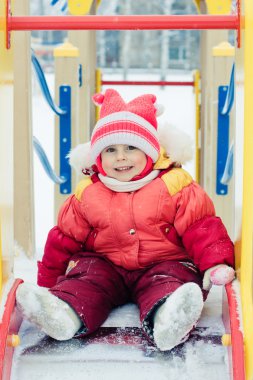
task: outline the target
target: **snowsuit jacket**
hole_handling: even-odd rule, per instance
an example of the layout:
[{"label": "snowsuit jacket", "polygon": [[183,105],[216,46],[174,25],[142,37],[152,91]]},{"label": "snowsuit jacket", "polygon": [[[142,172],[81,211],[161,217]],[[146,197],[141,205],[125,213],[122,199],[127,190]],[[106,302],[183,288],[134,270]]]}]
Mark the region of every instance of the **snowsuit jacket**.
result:
[{"label": "snowsuit jacket", "polygon": [[158,263],[169,261],[189,261],[194,263],[201,272],[215,265],[223,263],[232,266],[234,265],[234,256],[233,245],[220,218],[215,216],[215,211],[212,201],[206,193],[191,177],[184,169],[176,167],[166,158],[161,156],[153,168],[162,170],[157,178],[137,191],[125,193],[115,192],[106,187],[96,175],[85,177],[78,185],[75,193],[66,200],[59,213],[58,224],[49,233],[42,261],[38,263],[38,282],[40,286],[51,287],[55,285],[58,277],[64,274],[72,256],[82,251],[95,252],[116,265],[130,271],[146,268]]}]

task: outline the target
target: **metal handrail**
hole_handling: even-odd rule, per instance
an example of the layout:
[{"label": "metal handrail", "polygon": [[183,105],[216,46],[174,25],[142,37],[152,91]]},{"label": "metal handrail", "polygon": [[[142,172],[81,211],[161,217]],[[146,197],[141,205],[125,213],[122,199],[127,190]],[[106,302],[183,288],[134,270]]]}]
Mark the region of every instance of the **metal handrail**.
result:
[{"label": "metal handrail", "polygon": [[229,115],[230,112],[232,108],[234,101],[234,78],[235,64],[233,64],[230,77],[230,81],[226,98],[224,106],[221,112],[222,115]]},{"label": "metal handrail", "polygon": [[[34,68],[37,75],[38,81],[45,99],[50,107],[53,111],[53,112],[59,116],[66,115],[68,111],[57,106],[54,102],[51,95],[46,81],[45,76],[40,64],[33,51],[32,52],[31,57]],[[54,171],[49,161],[45,152],[38,139],[33,135],[33,146],[38,157],[46,173],[51,180],[55,183],[60,185],[66,182],[67,180],[66,178],[58,176]]]},{"label": "metal handrail", "polygon": [[62,184],[66,182],[67,180],[66,178],[57,176],[52,168],[52,167],[48,159],[46,154],[39,141],[34,135],[33,138],[33,145],[36,153],[46,173],[51,180],[53,180],[54,183],[58,184]]},{"label": "metal handrail", "polygon": [[33,65],[34,68],[37,75],[38,81],[43,94],[45,99],[50,107],[54,112],[56,114],[59,116],[67,114],[67,110],[62,109],[54,103],[54,102],[51,95],[46,81],[45,76],[40,64],[33,51],[32,52],[31,57]]},{"label": "metal handrail", "polygon": [[[225,116],[229,115],[234,103],[234,78],[235,64],[233,64],[230,77],[230,81],[229,85],[225,102],[223,107],[221,111],[221,115]],[[222,178],[221,177],[220,182],[224,185],[228,185],[233,175],[233,171],[234,149],[234,143],[232,143],[229,149]]]},{"label": "metal handrail", "polygon": [[221,180],[220,178],[220,183],[224,184],[222,185],[227,185],[231,179],[233,175],[233,170],[234,152],[234,143],[232,143],[229,150],[223,174]]},{"label": "metal handrail", "polygon": [[[64,2],[61,8],[61,12],[65,12],[66,8],[67,10],[68,5],[67,1],[64,1]],[[51,6],[57,5],[56,4],[60,1],[58,0],[51,0]]]}]

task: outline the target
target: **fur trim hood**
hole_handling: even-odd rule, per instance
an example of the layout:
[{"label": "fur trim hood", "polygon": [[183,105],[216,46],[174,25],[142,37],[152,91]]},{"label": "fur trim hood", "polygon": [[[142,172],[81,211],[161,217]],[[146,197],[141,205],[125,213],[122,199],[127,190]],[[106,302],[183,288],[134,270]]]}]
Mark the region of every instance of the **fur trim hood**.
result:
[{"label": "fur trim hood", "polygon": [[[168,157],[173,162],[184,164],[189,161],[193,158],[193,141],[190,136],[183,131],[171,126],[166,122],[159,124],[158,131],[158,135],[160,144],[164,149]],[[80,144],[72,149],[68,155],[69,161],[70,166],[78,173],[82,173],[86,169],[90,169],[92,165],[90,157],[90,142],[86,142],[88,143]]]}]

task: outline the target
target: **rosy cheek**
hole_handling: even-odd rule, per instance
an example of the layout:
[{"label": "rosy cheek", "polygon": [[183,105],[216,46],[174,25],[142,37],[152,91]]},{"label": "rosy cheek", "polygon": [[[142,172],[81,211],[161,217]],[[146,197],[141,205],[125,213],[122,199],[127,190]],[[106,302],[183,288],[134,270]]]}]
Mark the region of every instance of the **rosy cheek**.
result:
[{"label": "rosy cheek", "polygon": [[140,157],[138,161],[138,165],[141,166],[145,167],[147,163],[147,158],[145,157],[146,158]]}]

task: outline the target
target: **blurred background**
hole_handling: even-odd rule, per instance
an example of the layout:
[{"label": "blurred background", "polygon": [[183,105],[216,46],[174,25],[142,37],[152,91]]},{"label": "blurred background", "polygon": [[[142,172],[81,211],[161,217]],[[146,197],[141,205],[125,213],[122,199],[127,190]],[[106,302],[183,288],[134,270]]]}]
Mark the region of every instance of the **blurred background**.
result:
[{"label": "blurred background", "polygon": [[[97,66],[104,70],[122,72],[126,76],[130,70],[148,70],[152,69],[160,74],[161,80],[165,77],[167,70],[192,70],[199,67],[199,47],[200,35],[199,31],[191,30],[139,31],[109,31],[97,31]],[[187,0],[140,0],[136,1],[130,0],[103,0],[97,10],[97,14],[103,15],[152,14],[170,14],[174,15],[187,14],[193,14],[197,13],[194,3]],[[32,31],[32,45],[37,54],[40,56],[45,70],[49,71],[53,71],[53,49],[55,45],[63,42],[67,35],[66,31]],[[30,10],[32,15],[59,15],[68,13],[66,1],[56,1],[54,7],[49,0],[31,0],[31,6]]]}]

